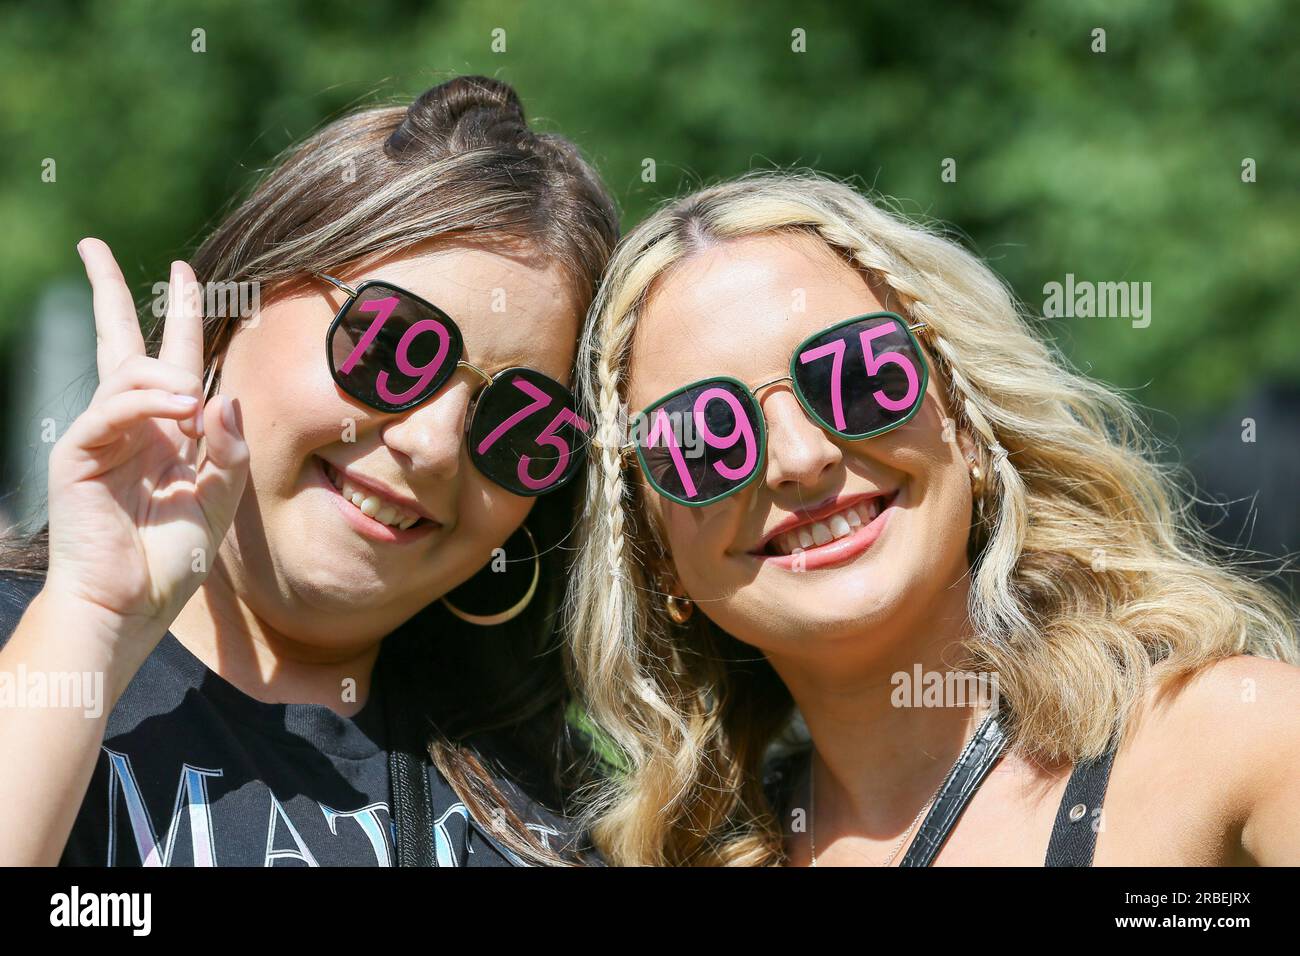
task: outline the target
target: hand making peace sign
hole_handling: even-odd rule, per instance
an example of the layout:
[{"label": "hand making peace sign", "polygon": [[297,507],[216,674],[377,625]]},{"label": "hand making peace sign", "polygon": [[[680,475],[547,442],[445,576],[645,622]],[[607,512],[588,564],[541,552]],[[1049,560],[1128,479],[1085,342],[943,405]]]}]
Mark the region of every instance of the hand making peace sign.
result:
[{"label": "hand making peace sign", "polygon": [[93,289],[99,385],[88,407],[53,446],[48,466],[50,560],[46,589],[87,604],[124,634],[142,624],[161,625],[159,637],[202,582],[232,521],[246,481],[249,453],[240,428],[238,406],[227,396],[217,395],[203,407],[203,327],[196,296],[183,294],[196,277],[187,263],[173,262],[162,346],[158,358],[148,358],[131,295],[109,247],[98,239],[85,239],[78,245]]}]

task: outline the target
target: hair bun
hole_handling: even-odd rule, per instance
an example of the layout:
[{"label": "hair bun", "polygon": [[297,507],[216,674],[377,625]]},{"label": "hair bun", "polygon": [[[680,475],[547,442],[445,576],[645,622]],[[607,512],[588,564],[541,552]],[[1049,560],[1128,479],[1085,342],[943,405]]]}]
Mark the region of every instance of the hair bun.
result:
[{"label": "hair bun", "polygon": [[400,155],[417,143],[437,148],[469,149],[479,146],[512,144],[530,134],[520,98],[509,84],[484,76],[460,76],[431,88],[419,96],[409,107],[405,118],[387,140],[385,150],[391,156]]}]

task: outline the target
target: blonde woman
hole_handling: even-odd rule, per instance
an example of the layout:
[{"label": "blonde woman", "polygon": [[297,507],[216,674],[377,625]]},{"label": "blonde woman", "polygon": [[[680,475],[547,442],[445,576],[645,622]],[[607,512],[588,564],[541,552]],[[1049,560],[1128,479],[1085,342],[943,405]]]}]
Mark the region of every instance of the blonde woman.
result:
[{"label": "blonde woman", "polygon": [[[614,255],[581,348],[579,393],[596,425],[582,547],[569,604],[574,657],[590,710],[624,763],[594,806],[596,842],[612,864],[967,865],[1279,864],[1300,862],[1300,673],[1289,615],[1266,590],[1210,558],[1170,481],[1152,461],[1133,412],[1121,397],[1072,371],[1032,331],[997,276],[955,244],[886,212],[847,186],[812,174],[761,173],[703,190],[665,207],[628,235]],[[797,711],[810,744],[777,762],[770,756]],[[973,675],[986,696],[963,694],[951,675]]]}]

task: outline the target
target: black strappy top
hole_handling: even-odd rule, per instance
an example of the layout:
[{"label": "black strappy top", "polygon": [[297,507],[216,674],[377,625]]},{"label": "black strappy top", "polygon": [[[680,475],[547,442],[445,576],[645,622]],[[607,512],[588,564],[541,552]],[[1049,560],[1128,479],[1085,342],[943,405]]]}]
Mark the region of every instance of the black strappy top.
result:
[{"label": "black strappy top", "polygon": [[[983,721],[960,755],[942,784],[934,802],[900,864],[907,867],[930,866],[972,797],[1008,743],[995,713]],[[1106,752],[1094,760],[1076,764],[1064,792],[1055,820],[1044,865],[1051,867],[1087,867],[1092,865],[1097,832],[1091,823],[1100,814],[1119,737],[1117,730]],[[806,750],[774,762],[764,779],[771,803],[783,814],[792,788],[799,777],[796,769],[809,757]]]}]

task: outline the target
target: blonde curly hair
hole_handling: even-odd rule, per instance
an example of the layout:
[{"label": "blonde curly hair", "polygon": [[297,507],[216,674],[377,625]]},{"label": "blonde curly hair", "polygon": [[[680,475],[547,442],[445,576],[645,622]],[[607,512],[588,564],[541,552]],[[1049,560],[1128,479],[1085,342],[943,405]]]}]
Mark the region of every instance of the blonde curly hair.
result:
[{"label": "blonde curly hair", "polygon": [[926,326],[927,355],[946,387],[956,425],[975,438],[985,481],[972,530],[969,615],[975,636],[964,649],[976,669],[997,674],[1010,746],[1039,760],[1095,758],[1151,683],[1156,662],[1161,681],[1192,673],[1217,660],[1242,653],[1296,662],[1295,630],[1286,608],[1269,590],[1213,556],[1169,470],[1157,464],[1139,418],[1126,398],[1078,374],[1033,332],[1003,282],[976,257],[930,227],[913,224],[842,183],[808,172],[759,172],[700,190],[663,207],[624,238],[608,267],[580,347],[577,393],[598,435],[588,462],[587,498],[566,609],[572,667],[591,719],[616,750],[620,767],[590,803],[588,824],[598,847],[612,864],[768,865],[783,862],[782,834],[760,784],[763,759],[792,712],[793,701],[766,661],[698,614],[685,627],[672,624],[657,593],[655,562],[665,549],[643,507],[643,483],[630,479],[620,451],[626,412],[623,400],[632,334],[652,288],[676,266],[709,245],[750,236],[797,231],[815,236],[889,292],[889,307]]}]

